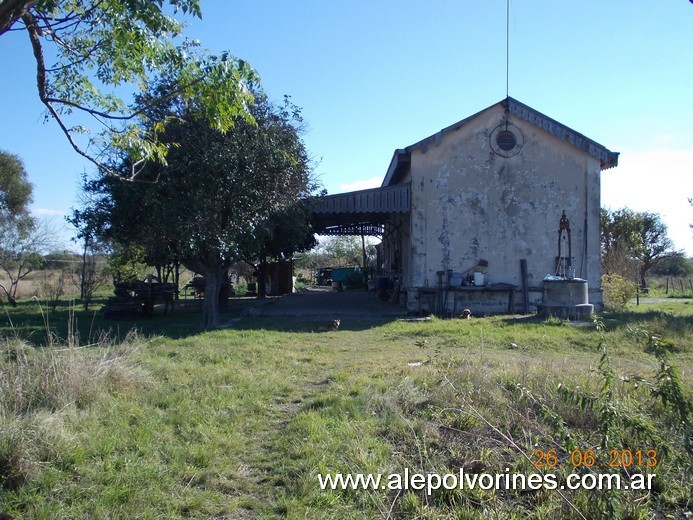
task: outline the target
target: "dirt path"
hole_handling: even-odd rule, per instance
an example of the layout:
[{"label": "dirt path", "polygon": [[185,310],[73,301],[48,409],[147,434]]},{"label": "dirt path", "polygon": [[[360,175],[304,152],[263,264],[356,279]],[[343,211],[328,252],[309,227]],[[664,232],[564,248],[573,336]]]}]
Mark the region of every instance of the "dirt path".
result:
[{"label": "dirt path", "polygon": [[279,317],[283,316],[306,317],[317,316],[332,319],[346,317],[366,317],[405,316],[407,312],[405,307],[394,303],[381,301],[374,293],[363,291],[345,291],[339,292],[333,291],[329,288],[316,286],[300,292],[289,294],[276,298],[272,298],[251,310],[248,314],[258,317]]}]

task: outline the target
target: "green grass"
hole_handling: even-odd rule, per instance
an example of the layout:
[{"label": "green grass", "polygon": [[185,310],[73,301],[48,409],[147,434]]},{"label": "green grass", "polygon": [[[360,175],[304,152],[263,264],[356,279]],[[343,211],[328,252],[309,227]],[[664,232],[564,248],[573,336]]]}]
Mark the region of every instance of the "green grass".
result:
[{"label": "green grass", "polygon": [[[0,354],[0,508],[22,518],[575,518],[600,518],[605,510],[624,518],[649,518],[657,512],[675,519],[693,507],[690,485],[691,454],[686,453],[677,410],[652,394],[661,368],[649,338],[660,334],[668,360],[680,369],[686,399],[691,403],[693,358],[693,309],[681,304],[673,311],[642,307],[604,318],[608,327],[602,338],[593,326],[513,317],[421,322],[346,321],[338,332],[313,333],[314,320],[244,319],[233,329],[199,332],[197,315],[153,318],[142,334],[84,349],[57,344],[37,349],[23,341],[43,337],[40,311],[27,307],[14,315]],[[563,475],[569,471],[567,446],[596,450],[605,442],[600,428],[608,428],[607,448],[656,449],[661,458],[653,491],[564,491],[565,500],[554,490],[530,491],[438,490],[429,495],[421,491],[370,490],[321,491],[317,474],[338,473],[458,472],[533,473],[533,451],[554,449],[562,462],[553,470]],[[580,395],[595,397],[596,406],[581,407],[572,399]],[[654,433],[632,430],[636,421],[654,427]],[[604,390],[609,367],[615,374],[607,396]],[[75,318],[82,328],[88,316],[77,312]],[[608,366],[603,363],[600,342],[608,351]],[[121,338],[130,323],[120,322]],[[51,327],[67,316],[57,313]]]}]

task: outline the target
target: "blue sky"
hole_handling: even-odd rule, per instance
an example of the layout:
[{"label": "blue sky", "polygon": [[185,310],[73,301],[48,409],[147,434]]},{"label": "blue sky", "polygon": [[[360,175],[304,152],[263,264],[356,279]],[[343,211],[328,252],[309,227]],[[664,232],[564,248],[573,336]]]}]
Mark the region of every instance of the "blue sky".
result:
[{"label": "blue sky", "polygon": [[[246,60],[258,71],[268,94],[278,101],[287,93],[302,110],[308,127],[304,140],[316,164],[316,173],[330,193],[376,186],[382,181],[394,150],[411,144],[503,99],[506,94],[506,0],[331,0],[234,0],[202,0],[203,20],[189,20],[186,35],[200,40],[203,46],[217,53],[226,50]],[[693,256],[693,210],[687,202],[693,195],[693,144],[688,127],[693,119],[693,68],[689,63],[693,50],[693,5],[689,0],[585,1],[510,0],[509,95],[621,154],[619,167],[602,173],[602,206],[660,213],[677,248]],[[34,187],[34,213],[61,216],[77,205],[80,174],[93,168],[73,153],[54,122],[43,123],[43,111],[36,94],[34,66],[29,43],[24,33],[0,35],[0,148],[22,157]]]}]

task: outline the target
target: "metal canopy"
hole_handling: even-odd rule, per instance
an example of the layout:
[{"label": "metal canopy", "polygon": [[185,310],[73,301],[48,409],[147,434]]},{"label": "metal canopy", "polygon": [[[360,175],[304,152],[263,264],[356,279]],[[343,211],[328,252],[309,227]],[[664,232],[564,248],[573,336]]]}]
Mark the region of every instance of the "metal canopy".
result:
[{"label": "metal canopy", "polygon": [[406,213],[410,211],[411,201],[409,182],[390,186],[319,197],[312,200],[311,209],[313,226],[316,233],[326,235],[352,235],[383,236],[385,224],[393,213]]}]

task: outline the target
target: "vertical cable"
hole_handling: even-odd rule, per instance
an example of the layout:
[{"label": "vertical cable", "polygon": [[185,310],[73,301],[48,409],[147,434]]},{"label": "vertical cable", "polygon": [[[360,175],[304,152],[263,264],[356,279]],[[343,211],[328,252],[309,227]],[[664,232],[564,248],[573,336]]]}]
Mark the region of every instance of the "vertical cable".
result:
[{"label": "vertical cable", "polygon": [[506,0],[506,98],[509,97],[509,8],[510,0]]}]

